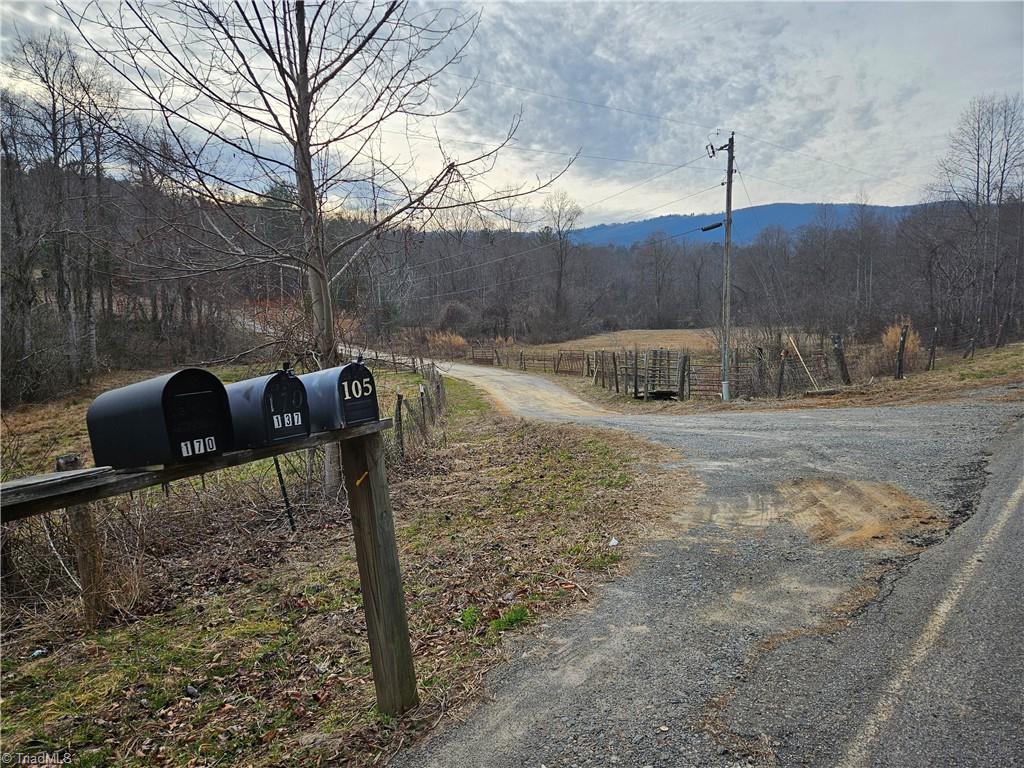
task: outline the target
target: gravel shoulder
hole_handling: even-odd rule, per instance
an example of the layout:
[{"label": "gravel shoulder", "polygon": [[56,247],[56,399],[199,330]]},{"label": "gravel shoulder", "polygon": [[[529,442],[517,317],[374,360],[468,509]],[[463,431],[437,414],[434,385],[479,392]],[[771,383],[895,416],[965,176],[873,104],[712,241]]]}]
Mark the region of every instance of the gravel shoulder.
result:
[{"label": "gravel shoulder", "polygon": [[[1024,688],[1020,568],[1022,514],[1016,488],[1024,446],[1021,404],[980,398],[907,406],[669,416],[628,416],[598,411],[538,377],[486,368],[475,380],[512,413],[616,428],[684,452],[705,489],[698,501],[679,506],[665,535],[643,547],[633,572],[601,590],[587,609],[554,620],[506,648],[510,659],[487,675],[487,698],[395,762],[398,766],[765,765],[954,765],[1013,764],[1021,759],[1019,690]],[[989,542],[977,567],[964,571],[983,540]],[[504,376],[516,377],[515,389],[504,390]],[[933,618],[944,610],[946,618],[936,633]],[[919,638],[936,635],[915,653]]]}]

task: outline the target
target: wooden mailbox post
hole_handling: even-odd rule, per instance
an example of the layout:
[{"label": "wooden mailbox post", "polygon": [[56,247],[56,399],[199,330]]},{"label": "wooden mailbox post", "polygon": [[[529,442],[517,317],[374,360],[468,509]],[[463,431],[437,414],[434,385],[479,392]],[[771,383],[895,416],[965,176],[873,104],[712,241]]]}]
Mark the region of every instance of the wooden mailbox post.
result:
[{"label": "wooden mailbox post", "polygon": [[393,715],[401,714],[419,703],[404,601],[404,594],[387,481],[383,438],[378,432],[341,442],[343,472],[349,501],[377,700],[380,711]]},{"label": "wooden mailbox post", "polygon": [[[229,467],[329,443],[340,443],[344,476],[350,507],[378,707],[381,712],[396,716],[417,705],[418,699],[391,504],[389,498],[382,431],[391,426],[390,420],[377,420],[376,411],[372,421],[317,432],[281,443],[190,457],[188,461],[158,468],[116,469],[109,466],[60,472],[12,481],[0,486],[0,517],[6,522],[58,509],[68,509],[74,522],[77,505]],[[88,589],[84,595],[87,607],[95,597]]]}]

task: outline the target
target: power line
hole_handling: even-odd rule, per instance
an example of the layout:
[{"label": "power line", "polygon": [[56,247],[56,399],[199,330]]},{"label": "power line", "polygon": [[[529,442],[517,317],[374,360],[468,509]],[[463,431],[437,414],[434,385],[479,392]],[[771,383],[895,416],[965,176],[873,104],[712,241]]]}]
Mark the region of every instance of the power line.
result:
[{"label": "power line", "polygon": [[[502,141],[489,142],[455,138],[448,136],[438,136],[388,129],[381,129],[382,132],[430,141],[440,140],[451,143],[457,143],[496,148],[500,147],[500,151],[514,151],[574,158],[589,160],[640,165],[665,167],[673,170],[683,167],[675,163],[622,158],[610,156],[578,153],[527,146],[521,146],[510,144],[502,146]],[[703,155],[690,162],[702,159]]]},{"label": "power line", "polygon": [[[682,201],[705,193],[723,186],[724,182],[721,182],[712,186],[667,202],[651,208],[628,215],[640,216]],[[609,225],[609,227],[615,227],[633,223],[635,221],[628,221]]]},{"label": "power line", "polygon": [[848,165],[816,156],[802,150],[798,150],[784,146],[768,140],[737,130],[735,134],[786,152],[809,158],[818,162],[832,165],[844,170],[856,173],[888,183],[893,183],[908,189],[914,189],[914,188],[894,179],[885,177],[870,173]]},{"label": "power line", "polygon": [[[431,294],[412,297],[408,300],[412,301],[441,298],[477,292],[491,288],[500,287],[558,271],[558,267],[550,269],[539,271],[498,283],[491,283],[466,289],[438,294]],[[651,246],[701,231],[703,227],[696,227],[689,230],[648,242]]]},{"label": "power line", "polygon": [[[589,208],[644,185],[649,182],[687,166],[706,156],[705,153],[673,168],[650,177],[626,189],[592,202],[584,204],[583,208]],[[450,259],[455,259],[480,249],[465,250],[459,253],[439,257],[432,260],[412,265],[413,268],[423,268]],[[637,216],[661,208],[704,193],[721,185],[719,184],[668,202],[645,211],[631,214]],[[402,270],[403,266],[397,266],[382,272],[378,276],[386,276]],[[492,244],[492,247],[508,241],[514,239],[517,235],[510,235]],[[607,225],[611,228],[625,225],[634,222],[619,222],[621,223]],[[440,277],[453,272],[449,272],[425,277]],[[509,256],[501,258],[512,258]]]},{"label": "power line", "polygon": [[[524,92],[534,95],[632,115],[643,118],[710,130],[717,130],[721,128],[683,121],[661,115],[641,112],[559,95],[494,81],[469,76],[452,72],[453,76],[507,89]],[[783,151],[806,157],[820,163],[827,164],[885,182],[890,182],[908,189],[914,189],[913,187],[897,180],[868,172],[852,166],[817,156],[804,151],[787,147],[749,133],[736,130],[736,134]]]},{"label": "power line", "polygon": [[[514,258],[541,250],[548,247],[549,243],[542,243],[537,246],[476,264],[463,266],[452,270],[436,274],[424,275],[414,279],[413,283],[420,282],[430,279],[437,279],[461,272]],[[634,214],[640,216],[658,209],[707,192],[719,188],[722,184],[712,186],[660,205]],[[608,225],[608,229],[613,229],[635,223],[632,221]],[[432,263],[450,258],[455,258],[468,252],[439,258]],[[505,238],[494,245],[504,242],[512,238]],[[430,263],[414,265],[417,267],[426,266]]]},{"label": "power line", "polygon": [[661,173],[657,174],[646,179],[625,189],[607,196],[596,201],[589,203],[587,207],[593,208],[595,206],[626,193],[634,190],[650,182],[688,166],[707,156],[703,153],[695,158]]},{"label": "power line", "polygon": [[709,130],[717,130],[718,128],[648,113],[644,113],[632,110],[570,97],[556,95],[522,87],[483,79],[458,73],[450,72],[451,75],[476,82],[558,100],[632,115],[648,119],[663,121],[689,127],[694,127]]}]

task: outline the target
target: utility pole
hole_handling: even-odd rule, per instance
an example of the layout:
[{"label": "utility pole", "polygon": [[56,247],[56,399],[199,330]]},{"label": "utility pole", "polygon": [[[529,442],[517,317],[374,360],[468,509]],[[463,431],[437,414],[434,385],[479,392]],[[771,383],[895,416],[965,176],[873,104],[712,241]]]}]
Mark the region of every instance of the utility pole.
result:
[{"label": "utility pole", "polygon": [[709,155],[713,158],[717,151],[727,150],[728,156],[726,186],[726,211],[723,268],[722,301],[721,377],[721,393],[723,402],[730,401],[729,384],[729,360],[731,309],[731,238],[732,216],[732,192],[735,154],[734,149],[734,133],[731,133],[727,144],[718,147],[708,146]]}]

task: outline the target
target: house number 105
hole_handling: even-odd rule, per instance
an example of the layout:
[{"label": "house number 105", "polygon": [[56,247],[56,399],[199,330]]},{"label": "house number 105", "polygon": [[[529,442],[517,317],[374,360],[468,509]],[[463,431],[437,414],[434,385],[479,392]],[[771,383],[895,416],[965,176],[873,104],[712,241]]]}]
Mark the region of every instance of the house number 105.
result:
[{"label": "house number 105", "polygon": [[341,385],[343,392],[343,399],[348,400],[371,395],[373,392],[373,385],[371,377],[367,377],[360,381],[342,381]]}]

